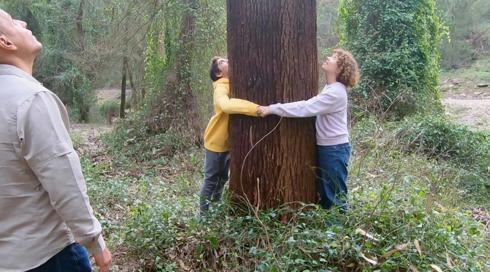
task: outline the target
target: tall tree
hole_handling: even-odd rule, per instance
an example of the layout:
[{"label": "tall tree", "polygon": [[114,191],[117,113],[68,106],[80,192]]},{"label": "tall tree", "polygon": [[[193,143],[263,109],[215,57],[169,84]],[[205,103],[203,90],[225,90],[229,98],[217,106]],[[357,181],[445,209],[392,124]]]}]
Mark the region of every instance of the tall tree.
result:
[{"label": "tall tree", "polygon": [[[227,0],[228,24],[228,45],[230,65],[231,92],[233,97],[247,99],[263,105],[280,102],[289,102],[307,99],[317,94],[318,80],[318,72],[316,38],[316,0]],[[230,189],[237,200],[246,200],[256,207],[263,208],[276,207],[285,203],[294,204],[300,202],[310,203],[316,202],[315,177],[315,136],[314,119],[284,119],[274,131],[252,150],[252,145],[273,129],[281,119],[277,117],[268,117],[263,120],[242,116],[232,116],[230,127],[231,159],[231,172]]]},{"label": "tall tree", "polygon": [[196,143],[201,142],[201,133],[200,120],[197,111],[196,99],[192,90],[191,81],[192,80],[190,67],[193,60],[193,50],[195,50],[196,31],[197,33],[196,25],[197,15],[199,11],[199,0],[185,0],[184,3],[185,10],[183,16],[184,16],[181,24],[180,41],[181,43],[177,50],[175,71],[176,71],[177,90],[176,96],[180,109],[177,110],[182,113],[180,117],[184,119],[179,121],[187,124],[185,128],[188,134],[193,138]]}]

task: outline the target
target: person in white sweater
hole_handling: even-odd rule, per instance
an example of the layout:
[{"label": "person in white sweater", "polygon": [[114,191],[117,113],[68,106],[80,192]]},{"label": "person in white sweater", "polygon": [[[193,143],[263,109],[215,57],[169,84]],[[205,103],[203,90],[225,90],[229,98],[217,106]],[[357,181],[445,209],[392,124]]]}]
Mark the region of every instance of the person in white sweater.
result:
[{"label": "person in white sweater", "polygon": [[334,206],[338,207],[342,212],[346,212],[348,208],[347,197],[347,187],[348,165],[351,154],[351,147],[349,139],[347,110],[348,112],[348,100],[347,89],[355,86],[359,80],[359,70],[358,65],[352,54],[342,49],[335,49],[330,57],[323,63],[322,68],[325,74],[327,84],[319,94],[308,100],[282,104],[278,103],[268,106],[262,106],[258,108],[258,114],[263,117],[272,114],[287,117],[311,117],[316,116],[317,165],[317,190],[320,196],[320,203],[323,208],[328,209]]}]

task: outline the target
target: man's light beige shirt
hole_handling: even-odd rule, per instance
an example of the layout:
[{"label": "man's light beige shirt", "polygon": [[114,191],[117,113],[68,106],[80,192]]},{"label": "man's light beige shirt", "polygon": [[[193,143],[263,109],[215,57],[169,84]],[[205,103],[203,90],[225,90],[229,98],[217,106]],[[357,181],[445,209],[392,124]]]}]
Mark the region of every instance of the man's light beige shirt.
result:
[{"label": "man's light beige shirt", "polygon": [[91,253],[103,250],[105,245],[101,235],[101,225],[95,217],[89,202],[85,183],[80,164],[79,158],[74,149],[68,133],[69,123],[65,107],[56,95],[45,88],[30,75],[13,66],[0,64],[0,271],[24,271],[39,266],[55,255],[68,245],[76,241],[87,247]]}]

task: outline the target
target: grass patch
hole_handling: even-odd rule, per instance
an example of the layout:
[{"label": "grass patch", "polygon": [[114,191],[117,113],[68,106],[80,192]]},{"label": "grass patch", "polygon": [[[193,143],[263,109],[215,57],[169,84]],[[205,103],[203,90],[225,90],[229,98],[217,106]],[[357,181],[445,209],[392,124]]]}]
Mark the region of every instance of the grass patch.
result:
[{"label": "grass patch", "polygon": [[[488,55],[483,56],[469,66],[463,68],[448,70],[443,70],[441,73],[441,82],[443,82],[443,90],[449,91],[453,92],[457,94],[469,91],[478,92],[482,92],[486,93],[490,92],[490,87],[482,88],[477,88],[476,85],[482,83],[486,83],[490,84],[490,54],[486,54]],[[444,86],[446,83],[456,83],[449,86]]]},{"label": "grass patch", "polygon": [[490,196],[490,135],[484,132],[474,132],[470,130],[465,126],[454,123],[443,116],[417,116],[407,119],[399,125],[395,130],[395,134],[396,146],[406,152],[414,152],[448,164],[455,170],[459,172],[458,180],[460,181],[458,187],[466,190],[465,195],[470,199],[475,200],[469,202],[474,204],[479,202],[488,208],[488,196]]}]

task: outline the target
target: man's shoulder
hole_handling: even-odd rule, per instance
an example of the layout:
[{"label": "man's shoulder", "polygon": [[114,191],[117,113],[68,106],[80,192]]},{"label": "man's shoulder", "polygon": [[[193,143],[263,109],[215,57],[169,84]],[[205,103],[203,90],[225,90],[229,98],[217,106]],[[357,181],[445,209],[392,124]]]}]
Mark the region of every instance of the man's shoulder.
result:
[{"label": "man's shoulder", "polygon": [[34,82],[28,79],[14,75],[0,75],[0,83],[2,87],[2,92],[11,93],[18,93],[25,94],[23,93],[32,94],[45,90],[44,86],[39,83]]},{"label": "man's shoulder", "polygon": [[22,104],[24,101],[32,99],[39,94],[44,94],[56,96],[55,94],[43,86],[43,85],[24,78],[13,75],[0,75],[0,85],[3,87],[1,93],[0,91],[0,96],[3,96],[16,104]]}]

